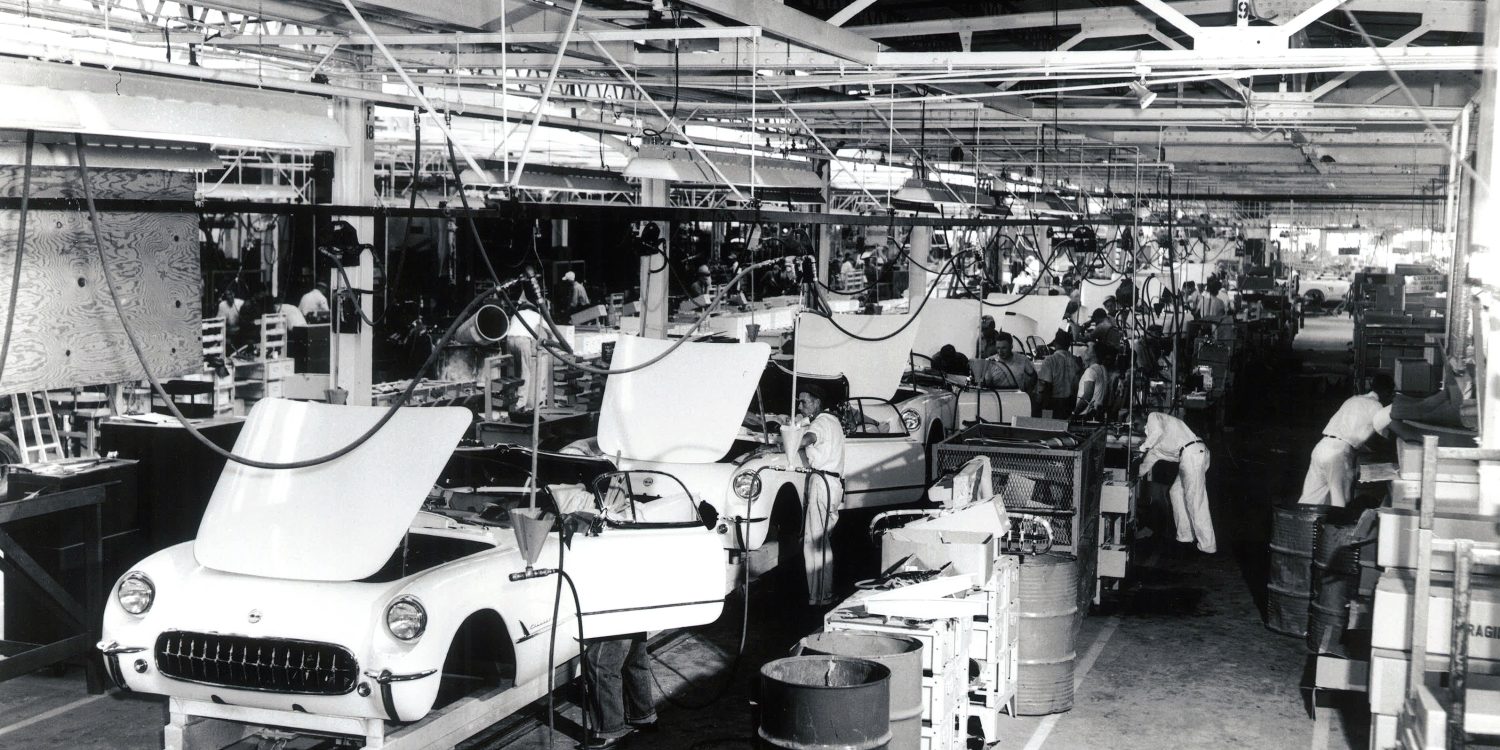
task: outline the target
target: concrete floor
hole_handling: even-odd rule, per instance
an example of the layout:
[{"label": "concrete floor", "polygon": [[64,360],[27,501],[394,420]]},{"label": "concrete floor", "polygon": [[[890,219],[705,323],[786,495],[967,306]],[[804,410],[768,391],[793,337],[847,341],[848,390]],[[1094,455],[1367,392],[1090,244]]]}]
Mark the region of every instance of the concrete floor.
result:
[{"label": "concrete floor", "polygon": [[[1166,543],[1171,527],[1139,545],[1133,583],[1085,621],[1078,643],[1079,686],[1073,711],[1049,717],[1024,717],[1002,722],[1002,748],[1106,748],[1152,750],[1188,748],[1364,748],[1367,721],[1361,693],[1319,699],[1325,705],[1310,719],[1302,686],[1307,662],[1302,640],[1276,634],[1262,626],[1271,504],[1296,500],[1309,454],[1322,426],[1348,392],[1339,378],[1347,373],[1351,324],[1347,318],[1310,317],[1293,355],[1248,363],[1225,429],[1206,435],[1211,448],[1210,495],[1220,552],[1209,557]],[[634,747],[678,750],[749,746],[752,730],[750,703],[755,671],[817,625],[817,613],[782,607],[774,575],[758,583],[751,597],[748,643],[734,675],[725,679],[739,636],[742,605],[732,597],[718,623],[666,641],[655,653],[656,676],[667,698],[659,708],[663,730],[631,741]],[[77,669],[62,676],[34,675],[0,685],[0,748],[159,748],[164,702],[147,696],[86,697]],[[466,749],[572,747],[579,734],[578,712],[565,694],[556,735],[547,730],[541,705],[474,738]]]}]

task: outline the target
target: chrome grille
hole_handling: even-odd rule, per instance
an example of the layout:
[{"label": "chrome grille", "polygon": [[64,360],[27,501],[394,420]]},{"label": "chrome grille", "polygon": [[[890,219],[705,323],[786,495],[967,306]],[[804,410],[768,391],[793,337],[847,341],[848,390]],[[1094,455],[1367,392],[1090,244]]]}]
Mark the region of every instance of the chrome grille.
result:
[{"label": "chrome grille", "polygon": [[156,642],[155,653],[158,669],[167,677],[190,682],[256,691],[320,695],[343,695],[353,690],[358,676],[358,662],[346,648],[332,644],[282,639],[250,637],[177,631],[161,633]]}]

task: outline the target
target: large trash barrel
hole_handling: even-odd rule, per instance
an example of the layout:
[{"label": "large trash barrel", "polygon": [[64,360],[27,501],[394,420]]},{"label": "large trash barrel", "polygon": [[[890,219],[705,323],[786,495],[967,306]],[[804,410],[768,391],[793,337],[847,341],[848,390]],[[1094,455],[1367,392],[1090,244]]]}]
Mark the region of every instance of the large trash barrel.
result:
[{"label": "large trash barrel", "polygon": [[1049,554],[1022,558],[1019,573],[1018,677],[1017,681],[1016,710],[1019,715],[1042,715],[1070,710],[1073,704],[1077,629],[1078,623],[1077,595],[1079,575],[1077,561],[1069,556]]},{"label": "large trash barrel", "polygon": [[809,655],[830,655],[854,657],[880,663],[890,670],[890,702],[889,719],[892,738],[890,744],[891,750],[918,750],[920,745],[922,713],[922,643],[914,638],[869,632],[851,631],[833,631],[809,635],[800,642],[801,653]]},{"label": "large trash barrel", "polygon": [[1312,566],[1310,607],[1306,639],[1309,653],[1349,656],[1343,637],[1349,616],[1348,605],[1359,586],[1361,546],[1355,536],[1356,521],[1339,522],[1330,517],[1317,521]]},{"label": "large trash barrel", "polygon": [[838,656],[796,656],[771,661],[760,669],[760,725],[757,733],[761,747],[794,750],[877,750],[887,748],[891,740],[889,683],[891,671],[885,666],[869,660]]},{"label": "large trash barrel", "polygon": [[1270,571],[1267,596],[1267,627],[1276,632],[1302,637],[1306,635],[1311,589],[1311,566],[1317,522],[1329,512],[1330,506],[1294,504],[1274,507],[1273,512],[1272,537],[1269,547],[1270,557]]}]

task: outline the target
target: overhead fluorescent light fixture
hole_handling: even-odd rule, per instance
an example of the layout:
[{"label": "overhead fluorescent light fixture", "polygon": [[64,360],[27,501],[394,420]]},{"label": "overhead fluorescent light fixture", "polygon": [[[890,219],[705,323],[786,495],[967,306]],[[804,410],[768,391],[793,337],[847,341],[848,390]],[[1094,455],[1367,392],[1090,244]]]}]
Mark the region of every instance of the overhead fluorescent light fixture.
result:
[{"label": "overhead fluorescent light fixture", "polygon": [[1138,99],[1138,108],[1144,110],[1153,104],[1157,97],[1156,93],[1149,90],[1143,81],[1134,81],[1128,84],[1132,94]]}]

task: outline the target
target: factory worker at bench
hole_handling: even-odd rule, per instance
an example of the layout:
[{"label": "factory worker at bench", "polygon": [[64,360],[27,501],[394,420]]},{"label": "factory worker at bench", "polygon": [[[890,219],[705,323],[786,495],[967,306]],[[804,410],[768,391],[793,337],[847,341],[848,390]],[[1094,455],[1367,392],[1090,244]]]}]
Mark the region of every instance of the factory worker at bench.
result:
[{"label": "factory worker at bench", "polygon": [[803,492],[803,551],[809,601],[813,606],[834,602],[833,569],[830,533],[843,503],[844,429],[839,418],[825,410],[825,394],[818,385],[800,382],[796,400],[799,417],[788,435],[795,437],[795,444],[787,446],[794,468],[808,471]]},{"label": "factory worker at bench", "polygon": [[1390,412],[1384,408],[1391,403],[1395,389],[1393,378],[1387,373],[1377,373],[1372,380],[1372,391],[1347,399],[1324,428],[1322,440],[1313,449],[1299,504],[1346,506],[1355,471],[1355,454],[1374,433],[1386,434],[1390,424]]},{"label": "factory worker at bench", "polygon": [[1181,419],[1155,411],[1147,416],[1144,441],[1140,447],[1144,454],[1140,470],[1141,477],[1149,476],[1158,462],[1175,462],[1178,470],[1169,491],[1177,542],[1196,543],[1199,550],[1209,554],[1216,552],[1216,539],[1209,508],[1206,486],[1206,473],[1210,465],[1210,455],[1206,445]]}]

